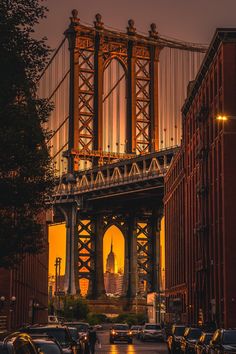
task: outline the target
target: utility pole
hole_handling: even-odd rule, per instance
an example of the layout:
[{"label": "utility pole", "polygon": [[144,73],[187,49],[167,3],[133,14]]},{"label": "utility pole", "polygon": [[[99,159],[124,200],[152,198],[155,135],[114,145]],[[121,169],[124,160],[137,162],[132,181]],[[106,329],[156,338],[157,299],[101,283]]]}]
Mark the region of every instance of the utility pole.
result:
[{"label": "utility pole", "polygon": [[156,322],[159,323],[161,322],[161,297],[160,280],[160,266],[158,263],[157,268],[157,286],[156,301]]},{"label": "utility pole", "polygon": [[60,296],[58,294],[60,290],[60,280],[61,266],[61,262],[62,258],[58,257],[56,257],[55,264],[54,263],[55,269],[55,297],[59,300],[55,303],[57,303],[57,309],[61,310],[60,309]]}]

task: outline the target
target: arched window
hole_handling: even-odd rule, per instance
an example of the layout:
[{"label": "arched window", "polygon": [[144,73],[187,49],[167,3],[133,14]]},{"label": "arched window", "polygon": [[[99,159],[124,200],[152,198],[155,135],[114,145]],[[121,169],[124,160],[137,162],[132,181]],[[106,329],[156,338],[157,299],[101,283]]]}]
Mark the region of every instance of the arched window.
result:
[{"label": "arched window", "polygon": [[123,295],[124,270],[124,255],[125,249],[124,251],[125,246],[124,237],[122,233],[119,228],[118,229],[115,225],[111,225],[107,230],[104,235],[103,242],[104,279],[105,289],[107,294],[119,296]]}]

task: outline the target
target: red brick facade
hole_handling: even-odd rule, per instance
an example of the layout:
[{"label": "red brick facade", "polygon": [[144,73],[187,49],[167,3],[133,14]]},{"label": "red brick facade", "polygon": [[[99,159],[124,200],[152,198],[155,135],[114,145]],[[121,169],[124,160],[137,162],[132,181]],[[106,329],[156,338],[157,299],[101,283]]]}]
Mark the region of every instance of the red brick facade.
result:
[{"label": "red brick facade", "polygon": [[[20,265],[13,270],[7,270],[0,267],[0,297],[4,297],[6,301],[1,301],[0,316],[7,316],[7,321],[8,329],[15,329],[21,326],[25,323],[31,324],[32,322],[43,323],[47,322],[48,310],[47,312],[48,300],[48,245],[46,241],[45,252],[39,255],[27,255]],[[15,297],[15,302],[10,300]]]},{"label": "red brick facade", "polygon": [[[184,182],[184,193],[181,184],[175,176],[177,183],[171,183],[176,172],[179,156],[177,156],[165,180],[166,186],[165,204],[167,255],[172,255],[172,267],[166,272],[167,284],[167,295],[169,298],[172,288],[172,296],[179,297],[178,287],[182,287],[186,293],[186,309],[188,322],[192,323],[203,322],[214,322],[219,326],[229,327],[236,326],[236,283],[233,273],[236,268],[236,240],[235,236],[236,220],[234,213],[236,198],[236,185],[234,181],[236,173],[236,119],[232,118],[236,115],[236,30],[217,30],[198,74],[192,86],[182,110],[183,114],[183,133],[182,152],[185,162],[179,168],[179,173]],[[183,249],[180,251],[183,258],[183,269],[178,268],[178,259],[175,240],[178,234],[177,230],[184,203],[184,227],[183,236],[185,240]],[[216,115],[222,113],[229,115],[228,121],[216,121]],[[175,212],[171,209],[175,199]],[[185,287],[182,278],[184,273]]]},{"label": "red brick facade", "polygon": [[[165,205],[165,253],[166,251],[165,260],[166,290],[166,294],[168,301],[167,306],[171,314],[171,301],[175,303],[180,302],[180,309],[176,312],[178,317],[181,310],[181,318],[184,322],[186,311],[186,298],[187,290],[186,286],[185,241],[185,234],[184,230],[185,224],[185,213],[184,192],[185,186],[184,163],[184,158],[183,149],[181,148],[174,160],[170,170],[168,172],[165,179],[165,197],[164,201]],[[178,319],[176,315],[170,314],[167,319],[172,322]]]}]

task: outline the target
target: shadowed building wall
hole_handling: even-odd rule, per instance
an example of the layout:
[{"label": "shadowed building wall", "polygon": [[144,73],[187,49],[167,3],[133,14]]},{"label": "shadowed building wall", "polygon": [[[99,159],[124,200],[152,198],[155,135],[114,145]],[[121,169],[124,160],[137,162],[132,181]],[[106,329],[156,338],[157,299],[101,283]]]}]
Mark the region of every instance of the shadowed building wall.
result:
[{"label": "shadowed building wall", "polygon": [[[170,294],[171,288],[174,287],[174,295],[178,293],[177,287],[181,285],[180,277],[185,274],[187,296],[186,305],[189,323],[202,323],[213,322],[220,327],[234,327],[236,323],[236,303],[235,299],[236,285],[232,271],[236,266],[235,250],[236,246],[235,236],[236,221],[234,212],[236,197],[236,186],[233,181],[236,171],[235,159],[236,141],[236,122],[234,118],[236,111],[236,102],[235,98],[236,86],[236,29],[220,29],[216,32],[196,79],[191,88],[182,110],[183,114],[183,137],[182,148],[184,156],[184,167],[178,171],[180,175],[184,173],[184,195],[176,195],[174,184],[166,194],[166,218],[167,226],[166,230],[169,252],[172,256],[170,262],[174,265],[166,272],[167,294]],[[179,222],[171,208],[171,204],[175,203],[177,211],[184,204],[184,228],[185,246],[184,269],[178,269],[178,249],[176,257],[172,252],[177,249],[175,240]],[[168,190],[169,180],[177,178],[175,166],[179,157],[178,155],[166,178],[166,187]],[[228,121],[216,121],[217,114],[228,114]],[[182,248],[180,254],[184,254]]]},{"label": "shadowed building wall", "polygon": [[[46,226],[45,228],[45,247],[44,252],[38,255],[26,255],[24,259],[15,269],[11,270],[0,268],[0,297],[4,297],[6,301],[1,301],[0,316],[6,316],[8,329],[16,329],[23,325],[21,324],[43,323],[47,323],[48,309],[48,244],[46,234]],[[10,301],[14,298],[15,296],[15,301]]]}]

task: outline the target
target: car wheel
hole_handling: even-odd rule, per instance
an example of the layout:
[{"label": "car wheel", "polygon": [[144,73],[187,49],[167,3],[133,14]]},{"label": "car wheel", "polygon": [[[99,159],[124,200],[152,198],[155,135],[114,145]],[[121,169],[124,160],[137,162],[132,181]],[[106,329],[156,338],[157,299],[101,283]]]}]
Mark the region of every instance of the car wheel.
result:
[{"label": "car wheel", "polygon": [[132,344],[133,342],[131,338],[129,341],[128,339],[128,344]]},{"label": "car wheel", "polygon": [[114,344],[114,341],[110,339],[110,344]]}]

